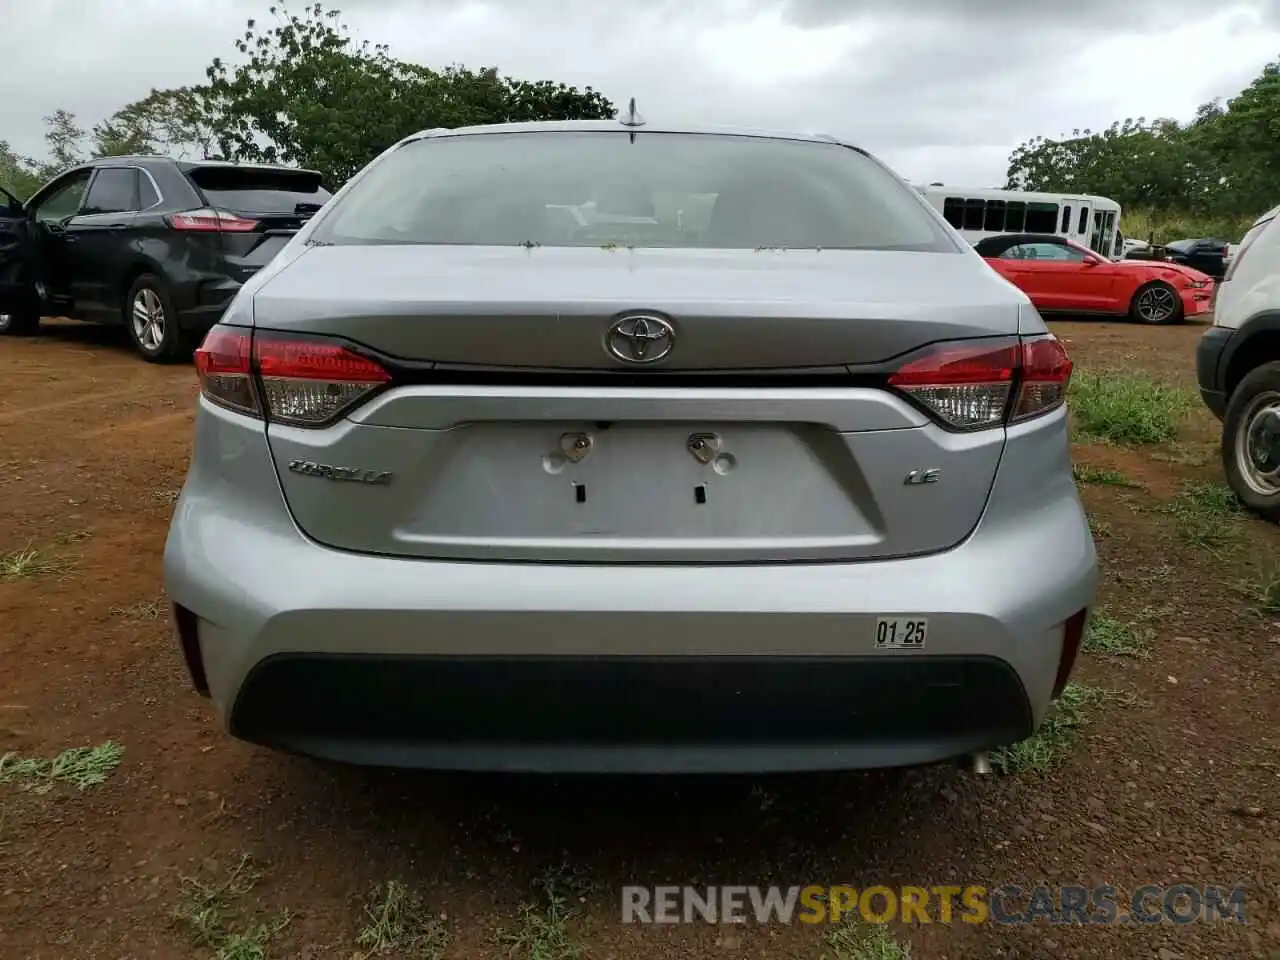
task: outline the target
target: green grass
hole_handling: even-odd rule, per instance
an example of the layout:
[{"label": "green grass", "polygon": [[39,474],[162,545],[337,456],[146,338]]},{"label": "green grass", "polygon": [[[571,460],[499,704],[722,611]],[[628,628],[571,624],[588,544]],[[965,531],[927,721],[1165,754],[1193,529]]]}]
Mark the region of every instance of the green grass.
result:
[{"label": "green grass", "polygon": [[436,960],[443,954],[448,942],[447,934],[441,922],[427,913],[419,896],[398,881],[389,881],[378,886],[371,894],[365,908],[366,924],[357,936],[357,945],[366,949],[355,954],[353,960],[380,957],[394,957],[403,960]]},{"label": "green grass", "polygon": [[237,901],[252,891],[262,876],[246,853],[225,875],[208,877],[181,877],[182,890],[179,905],[173,910],[173,917],[186,932],[194,946],[213,950],[217,960],[269,960],[271,942],[293,919],[287,911],[282,911],[271,921],[241,925],[236,918]]},{"label": "green grass", "polygon": [[1148,242],[1153,239],[1158,244],[1164,244],[1181,239],[1211,237],[1238,243],[1252,225],[1255,216],[1213,216],[1195,215],[1185,212],[1134,207],[1124,209],[1119,227],[1124,236]]},{"label": "green grass", "polygon": [[1259,616],[1270,617],[1280,616],[1280,565],[1273,559],[1265,558],[1260,566],[1237,584],[1237,591],[1249,601],[1251,611]]},{"label": "green grass", "polygon": [[1192,395],[1184,390],[1174,389],[1159,381],[1140,374],[1101,373],[1095,374],[1083,372],[1072,379],[1069,400],[1071,422],[1079,440],[1094,440],[1133,446],[1167,443],[1175,439],[1182,419],[1194,407]]},{"label": "green grass", "polygon": [[547,872],[534,883],[540,894],[533,901],[520,904],[517,925],[513,928],[501,929],[497,935],[498,943],[508,947],[511,956],[529,960],[576,960],[584,954],[585,947],[571,939],[568,923],[578,912],[580,901],[590,889],[589,885],[564,868]]},{"label": "green grass", "polygon": [[1083,485],[1105,485],[1129,488],[1140,489],[1141,485],[1120,472],[1113,469],[1093,467],[1086,464],[1073,464],[1073,476],[1077,483]]},{"label": "green grass", "polygon": [[1194,482],[1185,484],[1176,498],[1161,508],[1173,517],[1178,534],[1190,546],[1218,554],[1225,548],[1235,545],[1239,539],[1244,508],[1231,490],[1220,483]]},{"label": "green grass", "polygon": [[1092,718],[1095,710],[1104,703],[1125,699],[1112,692],[1078,683],[1069,683],[1056,703],[1035,734],[1025,740],[993,752],[990,759],[993,768],[1004,774],[1013,774],[1027,772],[1045,773],[1054,770],[1066,760],[1079,742],[1080,732]]},{"label": "green grass", "polygon": [[0,556],[0,581],[23,579],[64,571],[69,565],[68,561],[47,551],[36,549],[29,546]]},{"label": "green grass", "polygon": [[1149,659],[1152,636],[1149,631],[1117,619],[1103,612],[1095,612],[1090,621],[1083,644],[1084,651],[1104,657]]},{"label": "green grass", "polygon": [[821,956],[823,960],[910,960],[911,955],[909,946],[896,940],[883,925],[867,925],[856,923],[846,923],[834,928],[825,935],[824,942],[835,952],[830,956],[824,951]]},{"label": "green grass", "polygon": [[57,782],[72,783],[81,791],[103,783],[119,764],[125,748],[111,741],[107,741],[95,747],[81,747],[68,749],[50,760],[39,758],[23,758],[14,753],[0,755],[0,783],[17,782],[37,793],[47,793]]}]

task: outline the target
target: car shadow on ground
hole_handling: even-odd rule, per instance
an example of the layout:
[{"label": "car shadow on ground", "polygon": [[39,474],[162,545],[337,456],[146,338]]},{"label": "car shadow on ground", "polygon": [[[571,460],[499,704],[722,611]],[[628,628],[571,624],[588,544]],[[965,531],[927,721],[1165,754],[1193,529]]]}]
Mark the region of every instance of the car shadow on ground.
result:
[{"label": "car shadow on ground", "polygon": [[611,776],[558,777],[506,774],[439,774],[350,767],[288,757],[273,779],[305,823],[309,840],[330,846],[339,862],[367,858],[372,851],[462,849],[459,863],[514,879],[564,867],[596,890],[617,891],[623,884],[708,884],[789,885],[884,882],[919,883],[925,865],[960,861],[973,846],[978,810],[956,802],[975,787],[974,777],[955,765],[854,773],[771,776]]}]

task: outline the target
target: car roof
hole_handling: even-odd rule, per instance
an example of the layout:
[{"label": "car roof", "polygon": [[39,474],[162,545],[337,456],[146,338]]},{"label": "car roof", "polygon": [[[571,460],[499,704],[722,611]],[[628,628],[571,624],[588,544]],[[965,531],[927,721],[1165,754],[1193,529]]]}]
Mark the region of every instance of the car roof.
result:
[{"label": "car roof", "polygon": [[250,163],[222,160],[193,160],[177,159],[157,154],[132,154],[98,157],[85,161],[69,169],[90,168],[118,163],[165,163],[172,164],[183,170],[215,168],[229,168],[268,171],[286,171],[319,176],[319,171],[280,164]]},{"label": "car roof", "polygon": [[1013,234],[1004,234],[982,238],[978,243],[993,245],[997,242],[1017,243],[1028,242],[1054,242],[1064,245],[1069,245],[1069,240],[1056,234],[1036,233],[1017,233]]},{"label": "car roof", "polygon": [[836,144],[866,153],[855,145],[823,133],[733,126],[670,123],[629,125],[619,120],[566,120],[562,121],[539,121],[477,125],[464,127],[424,129],[405,138],[402,142],[449,136],[524,133],[571,132],[604,132],[693,134],[781,139]]}]

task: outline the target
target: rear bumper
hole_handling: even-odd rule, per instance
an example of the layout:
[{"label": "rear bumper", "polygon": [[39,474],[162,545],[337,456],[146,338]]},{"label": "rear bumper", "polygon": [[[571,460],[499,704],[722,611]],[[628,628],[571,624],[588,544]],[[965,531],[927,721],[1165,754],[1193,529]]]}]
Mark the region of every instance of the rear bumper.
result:
[{"label": "rear bumper", "polygon": [[1197,343],[1196,356],[1197,379],[1202,399],[1208,409],[1219,419],[1223,418],[1228,400],[1224,384],[1225,364],[1221,361],[1235,331],[1224,327],[1212,326],[1202,334]]},{"label": "rear bumper", "polygon": [[[320,546],[300,534],[286,510],[264,440],[242,417],[201,407],[192,466],[165,547],[167,595],[183,610],[192,672],[232,735],[268,746],[348,762],[436,768],[592,772],[716,772],[859,768],[924,763],[1017,741],[1044,719],[1060,664],[1065,622],[1093,603],[1098,577],[1093,541],[1070,474],[1063,410],[1044,423],[1015,427],[985,514],[967,541],[941,554],[875,562],[674,565],[513,563],[411,560],[355,554]],[[891,617],[929,620],[926,649],[903,652],[875,648],[877,620]]]},{"label": "rear bumper", "polygon": [[187,282],[174,291],[175,304],[181,328],[186,331],[203,334],[219,321],[231,300],[241,287],[240,283],[228,277],[204,278]]}]

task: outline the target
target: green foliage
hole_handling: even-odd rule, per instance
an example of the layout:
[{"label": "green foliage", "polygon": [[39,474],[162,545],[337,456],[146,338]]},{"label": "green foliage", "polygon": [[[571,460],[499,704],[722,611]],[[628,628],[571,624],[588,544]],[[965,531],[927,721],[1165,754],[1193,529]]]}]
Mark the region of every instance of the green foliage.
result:
[{"label": "green foliage", "polygon": [[608,118],[616,114],[613,105],[601,94],[547,81],[533,82],[501,77],[496,67],[474,71],[458,65],[436,71],[392,58],[387,46],[354,41],[337,10],[326,10],[318,2],[295,16],[282,5],[269,8],[276,22],[266,27],[251,19],[236,46],[245,61],[233,66],[217,58],[208,70],[207,113],[217,119],[217,141],[223,153],[231,159],[301,164],[321,171],[335,187],[400,139],[420,129],[523,120]]},{"label": "green foliage", "polygon": [[387,46],[354,40],[338,12],[315,2],[294,15],[282,4],[269,7],[270,24],[251,19],[234,45],[239,57],[234,65],[217,57],[206,70],[207,84],[151,92],[86,131],[71,112],[60,110],[45,118],[49,159],[43,163],[17,155],[0,140],[0,184],[24,200],[45,180],[88,157],[148,154],[287,163],[319,170],[334,189],[392,144],[420,129],[489,123],[565,119],[607,119],[617,114],[613,104],[599,92],[550,81],[532,81],[502,76],[495,66],[474,70],[456,64],[437,71],[392,57]]},{"label": "green foliage", "polygon": [[0,187],[7,191],[19,200],[25,200],[39,187],[41,180],[36,171],[35,161],[17,154],[6,141],[0,140]]},{"label": "green foliage", "polygon": [[[1276,203],[1275,185],[1280,174],[1280,63],[1272,63],[1233,100],[1203,104],[1192,121],[1127,119],[1099,132],[1086,129],[1058,139],[1036,137],[1019,146],[1009,158],[1008,185],[1013,188],[1059,192],[1081,192],[1107,196],[1127,207],[1148,207],[1200,220],[1198,229],[1157,231],[1157,241],[1176,239],[1171,233],[1238,240],[1250,221]],[[1128,213],[1124,215],[1125,235],[1146,239],[1150,231],[1131,225]]]}]

